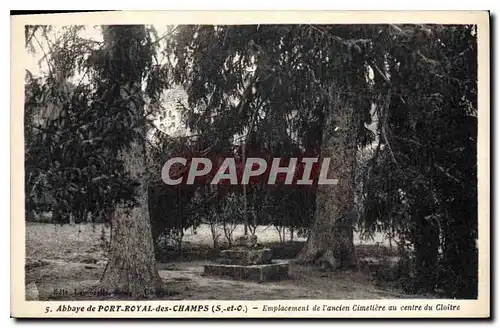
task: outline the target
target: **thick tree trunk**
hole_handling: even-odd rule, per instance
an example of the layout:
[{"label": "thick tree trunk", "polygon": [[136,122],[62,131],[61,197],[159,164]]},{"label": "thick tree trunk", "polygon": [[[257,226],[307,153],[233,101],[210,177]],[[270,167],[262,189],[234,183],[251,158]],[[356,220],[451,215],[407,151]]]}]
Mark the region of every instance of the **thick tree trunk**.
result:
[{"label": "thick tree trunk", "polygon": [[131,208],[122,203],[118,205],[112,218],[110,247],[108,264],[101,280],[101,287],[107,290],[112,290],[118,293],[128,295],[134,298],[145,298],[153,295],[162,288],[163,284],[156,268],[152,235],[148,212],[146,176],[144,171],[145,165],[142,149],[143,145],[134,142],[129,151],[125,152],[122,157],[133,177],[142,182],[136,190],[137,205]]},{"label": "thick tree trunk", "polygon": [[[148,201],[146,157],[144,138],[137,137],[131,143],[123,148],[118,154],[118,160],[123,161],[125,174],[134,181],[138,183],[134,194],[136,202],[132,205],[125,203],[118,204],[113,215],[111,223],[111,235],[109,255],[109,261],[101,280],[101,287],[107,290],[112,290],[118,293],[127,295],[135,299],[147,298],[160,290],[163,284],[156,269],[156,265],[150,219],[148,213]],[[134,128],[135,135],[145,137],[146,129],[142,120],[144,113],[141,98],[141,73],[135,64],[138,60],[142,39],[145,35],[144,26],[103,27],[104,41],[110,58],[114,61],[114,65],[120,66],[121,71],[112,70],[110,74],[117,75],[108,77],[120,86],[120,96],[132,114],[131,124]]]},{"label": "thick tree trunk", "polygon": [[353,241],[353,225],[343,218],[354,209],[354,178],[356,142],[353,118],[353,109],[347,106],[343,108],[340,104],[325,114],[325,123],[323,128],[322,147],[320,161],[324,158],[331,158],[328,177],[338,179],[338,185],[318,185],[316,200],[316,207],[315,220],[305,246],[298,255],[296,260],[300,263],[315,263],[319,261],[321,265],[327,265],[334,269],[342,267],[355,267],[357,263]]},{"label": "thick tree trunk", "polygon": [[433,292],[438,279],[437,275],[438,271],[439,234],[439,227],[433,219],[427,219],[419,215],[420,216],[414,216],[415,228],[415,240],[414,247],[415,253],[416,283],[415,282],[416,289],[420,292]]}]

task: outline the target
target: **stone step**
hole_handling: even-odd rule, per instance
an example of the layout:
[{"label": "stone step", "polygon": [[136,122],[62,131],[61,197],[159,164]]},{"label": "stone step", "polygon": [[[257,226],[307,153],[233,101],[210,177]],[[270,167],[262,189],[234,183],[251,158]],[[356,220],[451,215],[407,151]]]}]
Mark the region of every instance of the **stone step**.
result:
[{"label": "stone step", "polygon": [[220,252],[221,259],[219,264],[234,265],[251,265],[266,264],[271,263],[272,255],[271,249],[231,249],[229,250],[225,250]]},{"label": "stone step", "polygon": [[218,276],[240,280],[249,280],[262,282],[284,280],[289,278],[289,263],[276,263],[256,265],[234,265],[216,264],[204,265],[204,275]]}]

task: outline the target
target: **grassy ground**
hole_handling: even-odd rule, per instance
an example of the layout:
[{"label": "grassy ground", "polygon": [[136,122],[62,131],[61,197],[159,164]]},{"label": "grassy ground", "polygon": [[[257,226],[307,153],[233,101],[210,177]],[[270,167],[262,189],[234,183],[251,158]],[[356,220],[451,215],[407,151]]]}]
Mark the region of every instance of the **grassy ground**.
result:
[{"label": "grassy ground", "polygon": [[[168,251],[158,254],[158,268],[160,275],[165,281],[171,294],[162,298],[169,299],[299,299],[307,298],[322,299],[375,299],[409,297],[396,290],[384,289],[376,285],[371,276],[365,273],[339,272],[326,272],[316,268],[291,264],[289,280],[269,283],[259,283],[228,280],[215,277],[206,277],[202,275],[203,265],[209,263],[217,255],[211,248],[212,241],[208,227],[201,227],[196,234],[187,231],[182,257],[168,256]],[[51,224],[29,223],[27,227],[26,240],[26,284],[35,283],[41,300],[70,299],[97,299],[88,296],[74,295],[75,290],[84,293],[97,285],[106,264],[106,257],[102,247],[103,226],[86,224],[57,226]],[[292,243],[280,244],[278,234],[274,228],[259,227],[257,233],[260,243],[272,248],[276,258],[292,258],[303,244],[303,239],[297,239]],[[374,257],[387,251],[383,244],[380,235],[377,240],[363,243],[356,237],[359,253]],[[108,238],[109,231],[104,228],[104,235]],[[236,231],[235,236],[239,235],[242,231]],[[69,295],[63,295],[66,290]]]}]

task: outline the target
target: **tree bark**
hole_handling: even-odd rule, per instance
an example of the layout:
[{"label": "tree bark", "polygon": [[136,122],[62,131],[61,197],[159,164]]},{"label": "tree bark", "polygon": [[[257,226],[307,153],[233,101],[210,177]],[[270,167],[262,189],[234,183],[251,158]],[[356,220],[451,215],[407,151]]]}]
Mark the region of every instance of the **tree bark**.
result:
[{"label": "tree bark", "polygon": [[[111,236],[109,254],[109,261],[101,279],[101,287],[137,299],[149,298],[162,289],[163,283],[157,271],[151,227],[148,212],[148,186],[145,143],[146,127],[143,118],[144,113],[141,98],[141,74],[136,69],[141,65],[134,65],[139,57],[142,38],[145,34],[144,26],[118,26],[114,27],[103,27],[104,41],[110,59],[121,68],[121,72],[111,71],[118,76],[107,76],[120,84],[120,96],[128,108],[132,110],[132,123],[136,137],[131,143],[118,152],[118,160],[123,161],[125,173],[130,178],[138,183],[134,191],[136,202],[132,205],[128,203],[117,204],[111,222]],[[131,38],[125,42],[123,38]],[[123,76],[127,74],[134,74],[131,76]]]},{"label": "tree bark", "polygon": [[353,108],[341,105],[340,101],[336,101],[335,107],[325,114],[325,121],[322,133],[322,147],[320,157],[320,164],[324,158],[330,158],[328,178],[338,178],[338,185],[318,185],[316,200],[316,207],[315,220],[310,232],[307,242],[296,258],[297,263],[315,263],[319,261],[321,265],[327,265],[334,269],[345,267],[352,267],[357,265],[357,261],[353,241],[353,225],[345,221],[344,216],[354,208],[354,173],[356,162],[356,132],[353,117]]},{"label": "tree bark", "polygon": [[129,171],[137,180],[141,182],[136,191],[137,204],[131,208],[124,204],[117,205],[111,223],[111,235],[108,264],[101,280],[101,287],[107,290],[112,290],[120,294],[128,295],[134,298],[146,298],[153,295],[158,291],[162,289],[163,283],[156,269],[156,263],[154,253],[154,246],[148,212],[147,189],[144,172],[145,164],[142,155],[142,145],[134,143],[129,151],[123,153],[123,158]]}]

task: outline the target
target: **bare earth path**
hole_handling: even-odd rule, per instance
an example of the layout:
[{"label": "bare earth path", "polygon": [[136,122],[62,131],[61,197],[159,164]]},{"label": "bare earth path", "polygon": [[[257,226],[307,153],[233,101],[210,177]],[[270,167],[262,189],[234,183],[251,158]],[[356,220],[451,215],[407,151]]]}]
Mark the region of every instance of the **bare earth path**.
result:
[{"label": "bare earth path", "polygon": [[[203,265],[210,262],[193,261],[185,262],[158,263],[159,274],[166,282],[168,290],[174,293],[161,299],[207,299],[230,300],[285,299],[376,299],[409,297],[399,292],[380,289],[372,280],[360,273],[344,272],[324,272],[316,268],[292,264],[290,268],[291,279],[283,281],[261,283],[229,280],[203,276]],[[40,300],[96,299],[85,294],[89,289],[97,285],[106,264],[105,256],[98,245],[101,234],[101,226],[92,227],[91,225],[72,226],[57,226],[46,224],[28,224],[26,238],[26,283],[35,283],[39,293]],[[189,238],[192,244],[196,239],[198,234]]]}]

